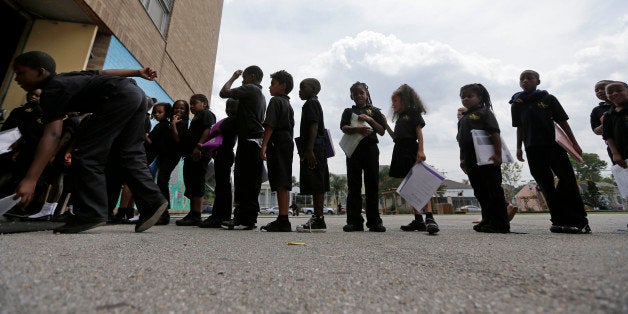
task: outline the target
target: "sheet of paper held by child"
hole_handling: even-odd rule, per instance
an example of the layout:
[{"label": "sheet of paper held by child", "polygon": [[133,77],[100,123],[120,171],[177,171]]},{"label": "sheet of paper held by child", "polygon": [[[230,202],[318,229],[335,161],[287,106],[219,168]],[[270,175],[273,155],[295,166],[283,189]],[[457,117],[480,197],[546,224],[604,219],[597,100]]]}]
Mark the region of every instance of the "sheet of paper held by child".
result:
[{"label": "sheet of paper held by child", "polygon": [[[494,154],[494,147],[492,143],[490,135],[484,130],[477,130],[473,129],[471,132],[477,160],[477,165],[482,165],[493,164],[493,161],[488,159]],[[514,159],[509,150],[504,140],[500,137],[502,148],[502,163],[513,163]]]},{"label": "sheet of paper held by child", "polygon": [[20,200],[20,198],[14,200],[15,194],[13,194],[8,196],[1,199],[0,200],[0,215],[2,215],[8,211],[16,205]]},{"label": "sheet of paper held by child", "polygon": [[[346,156],[350,158],[360,142],[365,136],[361,134],[357,133],[351,134],[347,134],[345,133],[339,142],[339,145],[342,149],[345,152]],[[366,126],[371,128],[369,124],[364,121],[359,120],[358,115],[352,113],[350,127]]]},{"label": "sheet of paper held by child", "polygon": [[555,139],[558,144],[577,160],[581,163],[583,163],[583,160],[581,155],[574,150],[573,144],[564,131],[557,123],[554,123],[555,129]]},{"label": "sheet of paper held by child", "polygon": [[408,174],[401,183],[397,189],[397,193],[403,197],[407,203],[411,204],[415,208],[419,210],[424,207],[445,179],[444,176],[439,173],[427,164],[423,162],[415,164]]},{"label": "sheet of paper held by child", "polygon": [[18,128],[14,128],[10,129],[0,132],[0,154],[3,154],[11,151],[10,146],[18,140],[21,136],[21,134]]},{"label": "sheet of paper held by child", "polygon": [[[613,165],[612,167],[611,165],[611,170],[613,177],[615,180],[621,196],[624,198],[628,198],[628,169],[622,167],[618,165]],[[628,159],[626,161],[628,164]]]}]

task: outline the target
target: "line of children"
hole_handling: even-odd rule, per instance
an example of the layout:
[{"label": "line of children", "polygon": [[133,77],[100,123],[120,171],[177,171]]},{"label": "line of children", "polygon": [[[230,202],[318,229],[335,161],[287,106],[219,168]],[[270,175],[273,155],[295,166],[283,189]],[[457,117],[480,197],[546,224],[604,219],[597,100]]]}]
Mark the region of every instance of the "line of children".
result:
[{"label": "line of children", "polygon": [[613,163],[618,165],[624,168],[628,167],[626,161],[628,158],[628,137],[625,135],[628,134],[628,85],[624,82],[614,81],[608,83],[605,90],[609,100],[614,104],[614,108],[604,114],[603,130],[602,134],[607,143],[612,155]]},{"label": "line of children", "polygon": [[[612,109],[614,105],[607,98],[605,87],[613,81],[607,80],[601,80],[595,84],[594,89],[596,97],[601,101],[597,106],[592,109],[590,116],[590,123],[592,131],[597,135],[602,135],[602,125],[604,113]],[[609,147],[607,145],[607,151],[609,156],[612,162],[612,154]]]},{"label": "line of children", "polygon": [[[420,163],[426,160],[426,156],[424,152],[424,146],[422,129],[426,124],[421,114],[426,113],[424,105],[417,93],[408,84],[404,84],[394,91],[391,97],[393,113],[393,121],[396,121],[394,132],[390,127],[386,121],[385,127],[394,142],[393,152],[390,165],[389,176],[395,178],[405,178],[415,164]],[[426,231],[430,234],[434,234],[438,232],[439,228],[433,216],[431,204],[429,201],[423,209],[426,218],[424,222],[420,211],[413,207],[414,219],[407,225],[400,226],[402,231]]]}]

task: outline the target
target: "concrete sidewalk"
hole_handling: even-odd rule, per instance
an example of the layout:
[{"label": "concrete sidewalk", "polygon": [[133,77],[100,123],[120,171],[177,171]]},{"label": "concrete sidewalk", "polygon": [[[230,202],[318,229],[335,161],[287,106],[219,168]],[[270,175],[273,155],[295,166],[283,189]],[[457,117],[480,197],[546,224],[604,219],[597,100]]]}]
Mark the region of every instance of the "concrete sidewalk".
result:
[{"label": "concrete sidewalk", "polygon": [[[230,231],[192,227],[158,226],[137,235],[129,225],[106,226],[78,235],[53,235],[51,231],[0,235],[0,313],[159,312],[245,312],[320,313],[425,312],[572,313],[628,313],[628,214],[589,214],[593,235],[551,234],[548,214],[519,215],[513,220],[511,229],[518,234],[482,234],[473,231],[471,222],[477,215],[437,215],[442,232],[433,237],[421,232],[406,233],[399,230],[399,226],[410,221],[412,216],[383,216],[386,233],[343,233],[344,216],[327,216],[328,233],[319,234],[285,233],[265,233],[257,231]],[[291,219],[293,228],[309,219],[302,215]],[[267,216],[259,218],[258,227],[275,218]],[[306,245],[289,245],[289,242],[302,242]]]}]

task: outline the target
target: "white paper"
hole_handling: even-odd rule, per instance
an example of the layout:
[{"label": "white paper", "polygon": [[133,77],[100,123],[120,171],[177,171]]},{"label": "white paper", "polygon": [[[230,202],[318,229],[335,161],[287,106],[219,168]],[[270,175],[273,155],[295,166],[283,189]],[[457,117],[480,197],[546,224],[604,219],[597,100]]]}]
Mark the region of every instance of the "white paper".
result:
[{"label": "white paper", "polygon": [[[493,164],[493,161],[488,159],[494,154],[494,147],[490,135],[484,130],[477,130],[473,129],[475,130],[471,130],[475,152],[476,153],[477,165],[484,165]],[[513,163],[514,159],[511,154],[508,148],[503,139],[500,137],[501,142],[502,154],[502,163]]]},{"label": "white paper", "polygon": [[397,189],[397,193],[405,199],[407,203],[411,204],[415,209],[419,210],[425,206],[445,179],[441,174],[425,163],[419,163],[414,165],[408,174],[401,183]]},{"label": "white paper", "polygon": [[[628,169],[623,168],[617,165],[613,165],[612,167],[611,165],[611,171],[614,178],[617,184],[620,194],[623,198],[627,198],[628,196]],[[628,162],[628,159],[625,161]]]},{"label": "white paper", "polygon": [[4,198],[0,199],[0,215],[1,215],[5,213],[15,206],[20,200],[20,198],[13,200],[13,197],[16,195],[14,194],[11,195]]},{"label": "white paper", "polygon": [[10,129],[0,132],[0,154],[3,154],[11,151],[10,146],[18,140],[21,136],[21,134],[17,127],[12,129]]},{"label": "white paper", "polygon": [[[353,153],[360,142],[365,136],[359,133],[349,134],[345,133],[339,142],[339,145],[342,149],[347,157],[350,158]],[[366,126],[372,128],[364,121],[360,121],[358,115],[352,113],[350,127]]]}]

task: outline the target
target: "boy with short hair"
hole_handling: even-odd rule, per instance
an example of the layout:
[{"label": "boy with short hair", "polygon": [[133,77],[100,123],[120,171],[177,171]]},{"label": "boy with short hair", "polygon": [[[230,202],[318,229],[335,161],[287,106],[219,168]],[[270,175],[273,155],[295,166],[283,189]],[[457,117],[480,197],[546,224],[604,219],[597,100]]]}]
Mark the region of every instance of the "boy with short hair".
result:
[{"label": "boy with short hair", "polygon": [[293,138],[294,118],[294,113],[290,103],[288,95],[293,88],[293,78],[288,72],[282,70],[271,74],[271,84],[269,88],[272,97],[268,106],[264,122],[265,131],[260,152],[260,158],[267,161],[269,182],[272,191],[276,191],[279,210],[277,219],[260,228],[261,231],[274,232],[292,232],[288,214],[289,195],[292,185],[292,164],[294,148]]},{"label": "boy with short hair", "polygon": [[[531,174],[542,189],[547,201],[550,212],[552,224],[550,231],[554,233],[591,233],[573,169],[565,150],[556,143],[554,121],[558,124],[565,132],[573,144],[574,149],[581,154],[581,150],[567,122],[568,117],[558,100],[546,91],[536,89],[541,81],[538,73],[532,70],[526,70],[520,74],[520,87],[524,90],[513,95],[511,102],[512,125],[517,128],[517,159],[523,162],[522,142],[525,146],[526,153]],[[558,183],[554,185],[554,174],[558,177]]]},{"label": "boy with short hair", "polygon": [[326,131],[324,121],[323,111],[317,96],[321,89],[319,81],[313,78],[306,78],[300,84],[299,97],[305,101],[302,110],[300,129],[300,137],[303,151],[300,154],[300,193],[305,195],[310,194],[313,196],[314,212],[311,218],[304,224],[296,227],[297,232],[326,232],[326,224],[324,218],[323,208],[324,204],[324,193],[330,190],[329,173],[324,139],[326,138]]},{"label": "boy with short hair", "polygon": [[154,182],[147,166],[143,147],[144,139],[144,124],[146,109],[146,98],[143,92],[133,81],[124,77],[136,76],[151,80],[157,76],[156,72],[148,68],[137,70],[111,70],[85,71],[56,74],[56,63],[50,55],[39,51],[30,51],[22,54],[15,58],[13,66],[16,82],[27,92],[38,88],[42,89],[40,104],[43,111],[44,132],[38,146],[35,158],[26,175],[16,190],[16,197],[21,198],[20,204],[28,204],[32,199],[35,184],[54,153],[60,139],[64,114],[69,111],[92,112],[90,119],[84,121],[76,135],[76,141],[74,145],[72,166],[77,188],[73,196],[75,217],[63,226],[55,229],[55,233],[76,233],[91,229],[105,224],[107,219],[106,166],[108,158],[117,158],[120,162],[120,171],[123,181],[127,182],[135,196],[140,213],[140,218],[135,228],[135,232],[141,232],[153,226],[167,207],[167,202]]},{"label": "boy with short hair", "polygon": [[[263,162],[260,156],[261,145],[264,132],[263,121],[266,108],[266,102],[261,90],[261,84],[263,73],[259,66],[248,66],[244,71],[240,70],[235,71],[231,78],[225,83],[219,94],[221,98],[233,98],[239,101],[238,109],[236,115],[236,128],[238,139],[238,144],[236,152],[234,171],[235,190],[234,200],[237,205],[234,211],[234,216],[232,220],[223,222],[222,227],[231,230],[253,230],[256,226],[259,204],[258,197],[260,192],[262,180]],[[242,86],[231,89],[232,83],[242,75]]]},{"label": "boy with short hair", "polygon": [[606,93],[610,101],[615,105],[614,109],[609,111],[604,114],[602,137],[606,140],[611,152],[613,162],[623,168],[627,168],[626,159],[628,159],[628,108],[628,85],[624,82],[615,81],[610,83],[606,86]]}]

